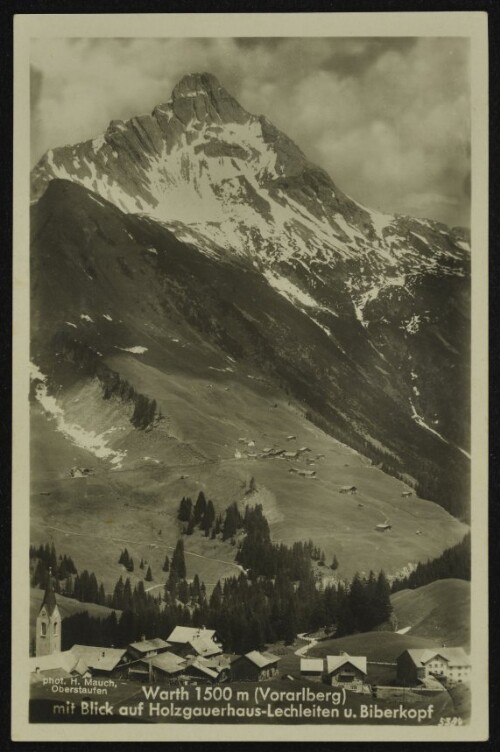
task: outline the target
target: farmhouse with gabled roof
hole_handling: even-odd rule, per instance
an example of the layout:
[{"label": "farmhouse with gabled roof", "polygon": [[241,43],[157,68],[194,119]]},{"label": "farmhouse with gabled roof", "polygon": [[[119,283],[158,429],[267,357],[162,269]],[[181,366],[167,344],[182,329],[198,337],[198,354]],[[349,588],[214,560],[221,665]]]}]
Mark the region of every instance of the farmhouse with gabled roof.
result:
[{"label": "farmhouse with gabled roof", "polygon": [[328,682],[333,686],[340,686],[348,690],[358,692],[363,691],[367,673],[367,658],[364,656],[352,656],[346,653],[342,653],[337,656],[326,656],[326,662],[325,673],[328,678]]},{"label": "farmhouse with gabled roof", "polygon": [[260,681],[270,679],[276,677],[278,670],[278,663],[280,658],[268,652],[261,652],[254,650],[234,660],[231,665],[231,676],[233,681]]},{"label": "farmhouse with gabled roof", "polygon": [[432,649],[406,649],[397,659],[397,678],[406,683],[415,684],[431,676],[460,683],[470,680],[471,668],[470,658],[462,647],[447,648],[443,647]]}]

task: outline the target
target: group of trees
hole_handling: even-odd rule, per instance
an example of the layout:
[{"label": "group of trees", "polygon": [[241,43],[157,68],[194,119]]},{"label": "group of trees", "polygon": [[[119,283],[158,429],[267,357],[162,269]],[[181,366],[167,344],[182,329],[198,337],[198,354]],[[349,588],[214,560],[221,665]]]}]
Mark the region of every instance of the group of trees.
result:
[{"label": "group of trees", "polygon": [[312,575],[312,560],[324,563],[325,555],[311,540],[307,542],[296,542],[291,547],[284,544],[272,544],[269,526],[261,504],[253,507],[246,506],[244,516],[240,515],[234,504],[227,509],[226,517],[229,512],[233,512],[233,516],[237,525],[242,527],[245,534],[237,553],[236,559],[248,572],[249,577],[254,580],[259,577],[275,577],[281,573],[291,581],[295,582]]},{"label": "group of trees", "polygon": [[123,565],[127,571],[132,572],[134,571],[134,563],[133,559],[129,554],[127,548],[121,551],[120,556],[118,560],[118,563]]},{"label": "group of trees", "polygon": [[460,543],[445,550],[439,557],[417,565],[416,569],[407,576],[393,581],[391,589],[393,593],[406,588],[414,589],[428,584],[438,579],[456,578],[471,581],[471,536],[468,532]]},{"label": "group of trees", "polygon": [[274,577],[261,577],[251,580],[242,575],[217,584],[210,599],[205,621],[216,629],[227,649],[236,652],[245,652],[252,649],[262,649],[265,644],[279,640],[291,643],[299,632],[306,632],[326,626],[333,627],[339,636],[370,630],[386,621],[391,615],[390,588],[383,571],[377,576],[371,572],[365,580],[357,574],[349,585],[336,583],[320,589],[310,571],[295,582],[282,570]]},{"label": "group of trees", "polygon": [[71,557],[64,555],[65,556],[57,555],[53,541],[50,545],[47,543],[38,547],[30,545],[29,552],[31,576],[31,587],[45,587],[47,580],[49,568],[56,582],[56,590],[59,589],[59,582],[77,573],[77,570]]},{"label": "group of trees", "polygon": [[186,524],[183,531],[190,536],[196,528],[201,529],[207,538],[209,536],[216,518],[214,506],[211,500],[207,501],[203,491],[200,491],[194,506],[190,497],[183,497],[180,503],[178,511],[178,519]]},{"label": "group of trees", "polygon": [[144,635],[147,639],[160,636],[166,637],[176,625],[201,626],[201,622],[194,624],[192,615],[188,608],[179,604],[161,604],[161,597],[154,597],[145,591],[141,580],[133,590],[122,580],[122,589],[115,587],[118,598],[124,607],[120,614],[113,610],[106,618],[93,617],[87,612],[78,613],[63,619],[62,634],[62,650],[68,649],[74,644],[87,644],[99,646],[124,646],[139,639]]},{"label": "group of trees", "polygon": [[[85,571],[70,581],[72,595],[80,600],[109,606],[114,612],[102,620],[79,614],[64,620],[64,639],[68,645],[78,642],[100,645],[124,645],[145,635],[150,636],[166,635],[175,625],[197,626],[206,625],[218,630],[227,651],[246,652],[277,640],[292,642],[298,633],[328,626],[334,628],[339,636],[372,629],[389,618],[391,611],[389,583],[382,572],[363,578],[357,574],[349,584],[334,582],[323,588],[315,568],[315,561],[324,561],[325,555],[311,540],[290,545],[272,543],[268,522],[260,505],[246,507],[242,515],[236,504],[231,504],[219,519],[222,539],[233,538],[239,532],[236,560],[247,572],[217,583],[208,600],[204,583],[196,575],[188,583],[183,538],[179,538],[171,558],[166,555],[163,569],[167,574],[164,591],[155,595],[146,591],[142,580],[133,587],[130,578],[119,578],[111,595],[107,595],[93,573]],[[180,520],[202,526],[211,505],[201,491],[194,506],[184,499],[179,509]],[[118,560],[129,571],[133,570],[132,558],[125,547]],[[53,561],[56,552],[43,546],[42,561]],[[149,566],[145,580],[153,577]],[[335,556],[331,568],[339,565]],[[140,569],[147,563],[141,560]]]}]

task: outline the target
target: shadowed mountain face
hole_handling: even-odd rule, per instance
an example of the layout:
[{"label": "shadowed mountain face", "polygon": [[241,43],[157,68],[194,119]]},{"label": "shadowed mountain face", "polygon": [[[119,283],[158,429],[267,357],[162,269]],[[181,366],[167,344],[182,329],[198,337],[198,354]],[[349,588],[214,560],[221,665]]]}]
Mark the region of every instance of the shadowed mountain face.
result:
[{"label": "shadowed mountain face", "polygon": [[[47,152],[33,171],[32,265],[33,361],[61,389],[83,375],[108,384],[118,349],[160,371],[174,370],[200,374],[213,357],[234,363],[281,389],[316,425],[418,487],[419,492],[460,517],[468,515],[469,377],[469,246],[465,231],[435,222],[372,212],[345,195],[322,169],[310,164],[300,149],[263,117],[250,116],[209,73],[182,78],[168,101],[149,114],[126,122],[112,121],[105,134],[91,141]],[[173,346],[179,334],[190,342],[189,353]],[[141,394],[156,400],[154,383],[141,385]]]}]

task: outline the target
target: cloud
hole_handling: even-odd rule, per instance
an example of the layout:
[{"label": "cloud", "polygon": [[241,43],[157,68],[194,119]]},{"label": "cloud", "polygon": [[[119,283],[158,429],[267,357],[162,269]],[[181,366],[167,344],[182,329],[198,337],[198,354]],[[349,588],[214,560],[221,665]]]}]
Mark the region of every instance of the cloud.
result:
[{"label": "cloud", "polygon": [[363,203],[383,210],[429,216],[455,225],[468,223],[470,166],[468,41],[463,38],[352,38],[118,39],[34,40],[31,59],[35,68],[36,114],[32,119],[36,137],[32,140],[34,161],[48,148],[91,138],[105,130],[109,120],[150,112],[156,104],[166,101],[178,80],[187,73],[211,71],[248,111],[265,115],[298,144],[310,159],[326,169],[340,188]]}]

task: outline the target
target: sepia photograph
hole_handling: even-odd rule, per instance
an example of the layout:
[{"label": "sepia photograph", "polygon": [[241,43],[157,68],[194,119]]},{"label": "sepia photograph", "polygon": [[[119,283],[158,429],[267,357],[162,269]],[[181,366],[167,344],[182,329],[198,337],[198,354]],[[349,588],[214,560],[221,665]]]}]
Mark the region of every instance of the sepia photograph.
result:
[{"label": "sepia photograph", "polygon": [[486,486],[484,347],[487,251],[485,147],[477,137],[486,134],[486,66],[477,51],[486,40],[486,21],[481,13],[441,13],[440,26],[424,14],[372,14],[372,24],[354,23],[343,14],[297,15],[285,35],[276,16],[237,18],[205,26],[201,16],[122,17],[77,16],[18,19],[16,103],[26,109],[22,131],[17,133],[14,262],[27,283],[16,291],[18,381],[15,401],[25,433],[15,441],[14,528],[15,574],[24,608],[14,647],[17,739],[58,739],[100,739],[241,739],[242,723],[255,739],[301,739],[312,728],[318,739],[482,739],[487,735]]}]

